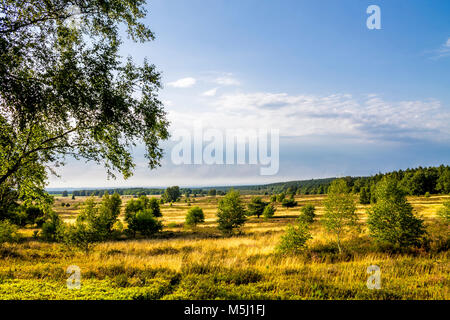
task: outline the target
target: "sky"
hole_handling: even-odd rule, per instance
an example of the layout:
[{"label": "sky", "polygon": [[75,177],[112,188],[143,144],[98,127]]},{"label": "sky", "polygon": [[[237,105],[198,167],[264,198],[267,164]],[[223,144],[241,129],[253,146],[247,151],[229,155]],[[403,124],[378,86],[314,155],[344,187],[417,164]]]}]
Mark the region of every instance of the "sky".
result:
[{"label": "sky", "polygon": [[[128,179],[108,180],[104,168],[95,164],[69,159],[66,166],[57,170],[61,177],[50,177],[49,188],[113,187],[146,186],[150,187],[239,185],[352,175],[361,176],[411,167],[450,164],[450,2],[402,0],[393,1],[333,0],[312,1],[286,0],[152,0],[146,4],[148,12],[145,22],[156,35],[156,40],[148,43],[134,43],[124,37],[123,57],[131,56],[137,62],[142,62],[145,57],[162,72],[163,86],[160,95],[168,115],[172,136],[183,129],[193,132],[196,123],[202,123],[204,130],[215,129],[221,132],[232,129],[279,130],[279,171],[273,175],[261,175],[260,164],[174,164],[171,152],[179,142],[171,139],[162,143],[166,154],[159,169],[149,170],[140,145],[133,150],[136,167],[134,175]],[[377,5],[380,9],[381,29],[368,29],[366,21],[372,14],[365,12],[369,5]]]}]

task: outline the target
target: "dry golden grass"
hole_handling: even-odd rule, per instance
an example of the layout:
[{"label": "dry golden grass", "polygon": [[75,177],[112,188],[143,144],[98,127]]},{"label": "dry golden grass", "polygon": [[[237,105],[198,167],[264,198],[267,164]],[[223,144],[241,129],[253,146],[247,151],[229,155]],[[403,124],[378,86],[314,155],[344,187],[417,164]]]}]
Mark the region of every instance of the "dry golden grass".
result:
[{"label": "dry golden grass", "polygon": [[[287,209],[279,206],[274,218],[267,221],[251,216],[242,229],[242,234],[227,238],[222,237],[216,227],[217,197],[195,198],[192,206],[198,205],[204,210],[206,222],[193,229],[185,228],[183,222],[189,206],[184,201],[162,205],[164,229],[161,235],[153,239],[119,240],[99,244],[88,254],[71,251],[58,244],[51,244],[33,240],[4,246],[0,263],[0,297],[6,299],[14,298],[45,299],[129,299],[139,298],[162,299],[448,299],[449,278],[448,250],[416,250],[406,253],[389,253],[374,249],[365,229],[361,234],[348,236],[345,240],[346,253],[339,255],[331,238],[317,220],[312,226],[313,237],[305,254],[286,256],[275,255],[274,250],[287,225],[294,222],[299,214],[299,207]],[[436,211],[449,196],[409,197],[417,214],[423,217],[433,232],[448,232],[448,226],[437,228]],[[69,198],[57,198],[54,207],[66,222],[73,221],[86,198],[78,196],[74,201]],[[65,289],[66,269],[68,265],[77,265],[82,269],[83,287],[78,291]],[[370,290],[366,287],[367,267],[374,264],[380,266],[382,274],[382,290]],[[315,203],[319,221],[323,211],[321,203],[325,196],[302,196],[296,198],[300,205]],[[366,206],[358,205],[358,213],[364,222]],[[21,232],[30,237],[33,230],[27,229]],[[61,202],[69,203],[71,207],[62,207]],[[123,198],[123,206],[131,198]],[[249,201],[250,196],[243,196],[245,201]]]}]

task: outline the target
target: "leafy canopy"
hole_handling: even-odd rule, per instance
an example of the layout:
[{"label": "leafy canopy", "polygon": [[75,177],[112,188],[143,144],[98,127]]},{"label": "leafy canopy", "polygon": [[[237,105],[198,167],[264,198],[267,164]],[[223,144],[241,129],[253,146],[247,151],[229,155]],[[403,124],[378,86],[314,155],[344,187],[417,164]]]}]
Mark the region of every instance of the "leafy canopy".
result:
[{"label": "leafy canopy", "polygon": [[160,74],[153,65],[145,61],[138,67],[130,57],[125,60],[118,54],[122,42],[119,36],[119,26],[125,26],[129,36],[135,41],[148,41],[154,38],[153,33],[139,20],[145,17],[144,0],[129,1],[125,0],[32,0],[28,1],[2,0],[0,6],[2,14],[0,18],[0,193],[16,189],[21,200],[45,203],[44,187],[48,171],[55,173],[54,168],[64,163],[66,157],[84,158],[103,165],[112,178],[117,170],[126,178],[130,176],[134,167],[130,149],[139,142],[144,143],[150,169],[158,166],[163,153],[158,143],[168,137],[166,114],[157,93],[161,86]]}]

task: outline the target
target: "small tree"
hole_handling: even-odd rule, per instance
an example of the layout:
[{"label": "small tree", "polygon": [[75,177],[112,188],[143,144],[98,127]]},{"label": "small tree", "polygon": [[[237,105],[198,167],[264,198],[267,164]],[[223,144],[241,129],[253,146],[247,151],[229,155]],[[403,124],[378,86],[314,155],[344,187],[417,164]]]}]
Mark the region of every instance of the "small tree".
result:
[{"label": "small tree", "polygon": [[216,189],[210,189],[208,192],[208,196],[216,196],[217,194],[217,193]]},{"label": "small tree", "polygon": [[91,228],[88,224],[83,221],[77,220],[74,225],[67,225],[64,229],[62,236],[63,243],[69,247],[72,247],[80,250],[87,254],[91,251],[98,241],[102,240],[98,233],[98,231]]},{"label": "small tree", "polygon": [[261,197],[257,196],[255,196],[254,198],[253,196],[248,206],[248,215],[256,215],[258,219],[263,213],[265,208],[268,204],[269,203],[264,202]]},{"label": "small tree", "polygon": [[48,214],[48,216],[46,220],[43,224],[41,228],[41,236],[44,241],[55,242],[56,242],[62,239],[64,232],[64,225],[59,216],[56,212],[52,211]]},{"label": "small tree", "polygon": [[68,197],[68,192],[67,191],[63,191],[62,193],[62,197]]},{"label": "small tree", "polygon": [[0,246],[1,246],[6,242],[16,242],[20,237],[18,233],[17,234],[18,229],[17,227],[6,220],[2,221],[0,221]]},{"label": "small tree", "polygon": [[358,226],[358,218],[356,212],[356,208],[352,194],[350,194],[346,181],[342,179],[336,179],[331,184],[328,190],[328,196],[324,203],[325,209],[325,213],[323,217],[323,222],[328,232],[333,233],[336,237],[337,245],[340,253],[342,252],[341,243],[342,238],[349,230]]},{"label": "small tree", "polygon": [[299,221],[307,223],[313,223],[316,216],[315,211],[315,206],[311,204],[307,204],[300,209],[301,213],[298,219]]},{"label": "small tree", "polygon": [[205,219],[203,211],[200,207],[197,206],[190,208],[186,216],[186,224],[189,226],[195,227],[198,223],[201,223],[205,221]]},{"label": "small tree", "polygon": [[310,235],[308,224],[304,223],[299,223],[295,226],[291,225],[288,226],[285,234],[281,238],[280,242],[276,248],[277,251],[284,254],[289,253],[298,253],[302,251],[306,248],[306,242],[313,237]]},{"label": "small tree", "polygon": [[284,207],[289,208],[297,206],[297,202],[295,200],[293,195],[292,194],[290,198],[284,198],[281,203],[282,203],[283,208]]},{"label": "small tree", "polygon": [[272,202],[266,206],[265,207],[263,213],[264,219],[267,220],[273,217],[276,211],[276,209]]},{"label": "small tree", "polygon": [[164,200],[164,202],[175,202],[179,200],[181,196],[181,192],[178,186],[174,186],[166,189],[162,197]]},{"label": "small tree", "polygon": [[425,232],[423,221],[413,215],[412,207],[407,201],[404,192],[398,186],[395,180],[385,178],[377,184],[376,191],[376,195],[377,203],[372,208],[368,210],[368,225],[371,236],[378,241],[386,243],[398,247],[403,247],[411,245],[418,245]]},{"label": "small tree", "polygon": [[270,200],[272,203],[277,201],[277,195],[273,194],[272,196],[271,194]]},{"label": "small tree", "polygon": [[218,220],[218,227],[220,231],[227,235],[231,235],[233,233],[233,229],[241,227],[245,223],[246,219],[246,213],[239,192],[232,189],[219,201],[217,214]]},{"label": "small tree", "polygon": [[438,216],[440,216],[444,221],[445,222],[450,223],[450,200],[446,200],[448,201],[444,202],[443,207],[438,210]]},{"label": "small tree", "polygon": [[276,196],[277,202],[281,202],[280,203],[285,199],[286,195],[285,193],[281,193]]},{"label": "small tree", "polygon": [[145,236],[151,236],[158,232],[162,230],[162,224],[153,214],[152,209],[144,209],[134,214],[126,216],[126,220],[128,224],[128,229],[131,234],[135,236],[137,232]]},{"label": "small tree", "polygon": [[361,189],[360,194],[359,200],[360,204],[370,204],[371,199],[371,195],[369,189],[366,187],[365,187]]}]

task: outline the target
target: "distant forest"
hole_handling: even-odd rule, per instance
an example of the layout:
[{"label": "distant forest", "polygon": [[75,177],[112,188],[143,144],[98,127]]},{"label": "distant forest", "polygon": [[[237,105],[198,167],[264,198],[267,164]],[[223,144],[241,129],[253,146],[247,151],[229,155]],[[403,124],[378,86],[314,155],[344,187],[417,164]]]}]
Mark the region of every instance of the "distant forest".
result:
[{"label": "distant forest", "polygon": [[[395,179],[406,193],[410,195],[441,194],[450,194],[450,166],[442,165],[438,167],[420,167],[412,169],[401,170],[364,177],[354,177],[348,176],[344,178],[354,194],[362,192],[372,194],[376,184],[379,181],[385,176]],[[330,183],[337,178],[328,178],[324,179],[316,179],[284,182],[261,185],[237,186],[198,188],[179,188],[182,194],[190,196],[217,195],[222,195],[232,188],[238,190],[243,194],[255,194],[266,195],[284,193],[301,195],[316,194],[326,194]],[[75,190],[71,194],[75,196],[101,196],[106,192],[111,194],[116,192],[121,195],[130,195],[134,196],[147,195],[159,195],[164,193],[165,189],[159,188],[116,188],[114,189],[97,189]],[[61,191],[50,191],[49,194],[61,194]],[[68,192],[64,190],[63,195],[68,196]]]}]

